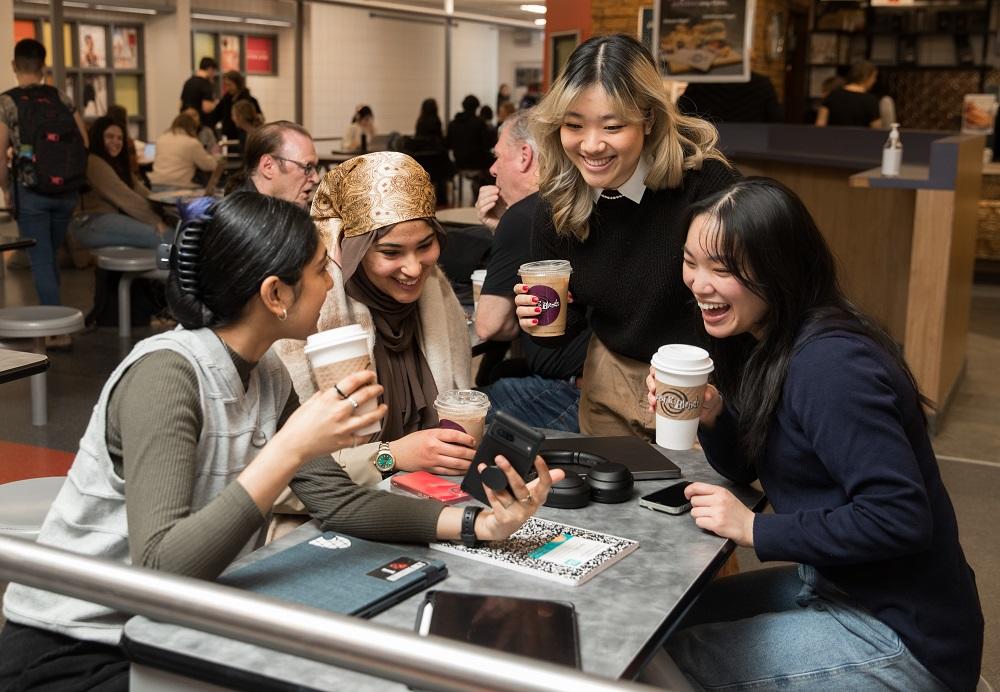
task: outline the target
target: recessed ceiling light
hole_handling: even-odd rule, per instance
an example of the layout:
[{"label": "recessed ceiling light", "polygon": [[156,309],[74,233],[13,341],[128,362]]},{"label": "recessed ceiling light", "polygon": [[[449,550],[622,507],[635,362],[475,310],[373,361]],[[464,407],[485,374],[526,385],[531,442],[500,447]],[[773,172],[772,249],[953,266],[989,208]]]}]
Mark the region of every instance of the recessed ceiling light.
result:
[{"label": "recessed ceiling light", "polygon": [[249,17],[245,19],[245,23],[259,25],[281,27],[290,27],[291,25],[290,21],[268,19],[264,18],[257,18]]},{"label": "recessed ceiling light", "polygon": [[243,23],[243,18],[239,17],[201,13],[191,13],[191,19],[236,23]]},{"label": "recessed ceiling light", "polygon": [[132,13],[148,15],[153,15],[158,14],[156,10],[148,8],[139,8],[122,6],[104,5],[98,4],[94,6],[96,10],[128,13]]},{"label": "recessed ceiling light", "polygon": [[519,8],[523,11],[538,14],[546,14],[546,6],[542,5],[532,4],[522,4]]},{"label": "recessed ceiling light", "polygon": [[534,24],[537,26],[545,26],[546,24],[546,19],[544,18],[538,18],[534,20]]}]

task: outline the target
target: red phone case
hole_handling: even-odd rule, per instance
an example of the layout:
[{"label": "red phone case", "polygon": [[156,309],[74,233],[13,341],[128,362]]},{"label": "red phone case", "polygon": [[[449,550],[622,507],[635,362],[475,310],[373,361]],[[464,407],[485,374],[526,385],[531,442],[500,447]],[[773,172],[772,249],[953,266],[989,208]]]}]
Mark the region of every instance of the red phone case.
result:
[{"label": "red phone case", "polygon": [[465,501],[472,498],[462,489],[458,483],[434,475],[426,471],[419,471],[407,474],[397,474],[391,477],[391,484],[406,491],[425,498],[434,499],[447,504]]}]

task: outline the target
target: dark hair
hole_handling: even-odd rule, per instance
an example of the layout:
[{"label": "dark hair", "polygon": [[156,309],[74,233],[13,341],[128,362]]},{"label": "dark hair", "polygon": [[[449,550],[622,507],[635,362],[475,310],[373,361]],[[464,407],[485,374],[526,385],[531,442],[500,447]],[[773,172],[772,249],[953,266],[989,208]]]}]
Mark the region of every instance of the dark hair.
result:
[{"label": "dark hair", "polygon": [[17,42],[14,51],[14,63],[16,71],[22,73],[39,74],[43,71],[47,54],[44,45],[37,40],[26,38]]},{"label": "dark hair", "polygon": [[440,138],[443,136],[442,125],[438,112],[438,105],[435,99],[429,97],[421,103],[420,113],[415,125],[415,137],[423,137]]},{"label": "dark hair", "polygon": [[853,84],[862,84],[874,74],[877,70],[876,66],[870,62],[866,61],[860,61],[851,65],[847,77],[847,82]]},{"label": "dark hair", "polygon": [[427,98],[421,103],[420,112],[420,118],[430,117],[439,118],[438,105],[435,98]]},{"label": "dark hair", "polygon": [[711,230],[709,254],[716,257],[739,283],[761,298],[767,306],[759,342],[748,335],[723,339],[711,338],[716,384],[738,416],[741,444],[751,462],[760,461],[765,449],[768,430],[781,396],[788,368],[798,344],[835,328],[867,337],[885,350],[910,381],[920,402],[927,404],[894,339],[846,298],[839,284],[834,257],[804,203],[789,188],[770,178],[752,177],[741,180],[687,208],[686,227],[698,216],[707,215]]},{"label": "dark hair", "polygon": [[123,129],[123,134],[128,135],[127,128],[127,110],[123,105],[117,104],[113,104],[108,107],[106,115],[110,118]]},{"label": "dark hair", "polygon": [[235,116],[240,116],[238,117],[253,128],[258,128],[263,125],[263,117],[256,108],[251,100],[239,100],[234,103],[232,107],[231,112],[235,123]]},{"label": "dark hair", "polygon": [[462,104],[463,111],[475,113],[478,108],[479,108],[480,102],[475,95],[470,94],[463,99]]},{"label": "dark hair", "polygon": [[223,79],[233,82],[237,88],[237,93],[243,93],[246,89],[245,77],[239,71],[231,70],[223,73]]},{"label": "dark hair", "polygon": [[372,117],[373,113],[372,109],[368,105],[363,105],[358,108],[352,118],[352,123],[356,123],[367,117]]},{"label": "dark hair", "polygon": [[[89,129],[89,152],[103,159],[109,164],[121,180],[131,188],[134,184],[128,152],[127,131],[119,122],[109,116],[103,116],[96,119]],[[111,127],[117,127],[122,130],[123,145],[121,150],[117,156],[112,157],[105,147],[104,140],[104,133]]]},{"label": "dark hair", "polygon": [[218,65],[214,58],[206,56],[201,58],[199,64],[199,70],[207,70],[211,69],[218,70]]},{"label": "dark hair", "polygon": [[494,114],[492,108],[488,105],[483,105],[479,112],[479,117],[483,120],[488,122],[492,121]]},{"label": "dark hair", "polygon": [[276,276],[287,285],[296,286],[319,247],[319,235],[307,211],[290,202],[253,192],[240,191],[212,204],[202,213],[182,224],[170,256],[170,273],[167,285],[167,302],[174,316],[185,329],[221,326],[237,320],[268,276]]}]

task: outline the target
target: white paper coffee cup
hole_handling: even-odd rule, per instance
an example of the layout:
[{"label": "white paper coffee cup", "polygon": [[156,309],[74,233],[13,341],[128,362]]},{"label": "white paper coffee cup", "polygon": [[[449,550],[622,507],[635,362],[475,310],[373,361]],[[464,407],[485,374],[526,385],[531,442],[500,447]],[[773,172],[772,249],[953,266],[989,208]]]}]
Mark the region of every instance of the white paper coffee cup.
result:
[{"label": "white paper coffee cup", "polygon": [[491,405],[488,397],[485,393],[474,390],[451,390],[439,393],[434,402],[434,406],[439,416],[439,428],[459,430],[475,438],[477,447],[481,441],[484,434],[486,416]]},{"label": "white paper coffee cup", "polygon": [[[359,371],[372,369],[368,348],[368,334],[358,323],[317,333],[308,337],[304,351],[309,361],[315,386],[320,390],[325,391],[331,389],[346,377]],[[375,410],[378,406],[377,397],[364,402],[355,410],[354,415],[364,414]],[[380,432],[380,423],[376,422],[357,431],[355,435],[370,435]]]},{"label": "white paper coffee cup", "polygon": [[661,346],[651,360],[655,372],[656,386],[656,444],[667,449],[686,450],[693,446],[697,432],[704,393],[709,375],[714,369],[714,364],[706,350],[682,343]]},{"label": "white paper coffee cup", "polygon": [[481,269],[473,272],[470,277],[472,283],[474,306],[474,312],[478,310],[478,304],[480,299],[481,293],[487,274],[487,270]]}]

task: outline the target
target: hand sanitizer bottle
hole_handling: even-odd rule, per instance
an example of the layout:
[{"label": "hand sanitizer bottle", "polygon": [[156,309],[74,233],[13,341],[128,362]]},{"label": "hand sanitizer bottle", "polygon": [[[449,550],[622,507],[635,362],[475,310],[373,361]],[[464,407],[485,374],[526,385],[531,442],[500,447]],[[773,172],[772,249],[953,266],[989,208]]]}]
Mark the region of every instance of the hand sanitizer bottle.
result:
[{"label": "hand sanitizer bottle", "polygon": [[881,172],[883,176],[894,177],[899,175],[901,166],[903,149],[900,139],[898,123],[892,123],[890,133],[883,149]]}]

